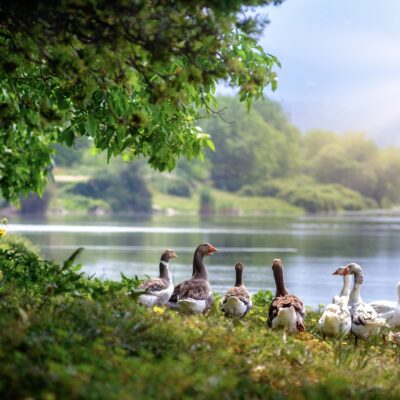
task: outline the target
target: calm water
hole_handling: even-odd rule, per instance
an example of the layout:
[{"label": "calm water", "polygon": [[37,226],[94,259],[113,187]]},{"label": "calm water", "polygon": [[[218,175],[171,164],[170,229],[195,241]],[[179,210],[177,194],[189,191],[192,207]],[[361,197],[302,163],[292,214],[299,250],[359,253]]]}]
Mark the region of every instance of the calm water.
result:
[{"label": "calm water", "polygon": [[219,249],[219,253],[206,259],[212,285],[215,292],[222,293],[234,283],[234,264],[240,260],[245,266],[245,282],[251,293],[261,289],[274,289],[274,282],[270,266],[273,258],[280,258],[284,261],[286,281],[289,290],[301,297],[306,304],[314,307],[321,303],[326,304],[340,289],[342,282],[340,277],[331,275],[334,270],[345,263],[355,261],[363,266],[365,273],[365,281],[362,292],[363,298],[368,301],[379,299],[396,299],[396,284],[400,279],[400,216],[376,216],[356,215],[352,216],[287,218],[247,217],[216,217],[210,218],[174,216],[152,216],[147,218],[87,217],[77,221],[75,217],[64,217],[41,220],[13,218],[8,231],[23,234],[40,247],[44,256],[57,261],[63,261],[79,246],[86,248],[79,260],[83,265],[84,271],[102,278],[119,279],[121,271],[126,275],[153,276],[157,274],[160,254],[166,248],[173,248],[180,257],[170,263],[175,284],[191,275],[194,248],[200,243],[209,242]]}]

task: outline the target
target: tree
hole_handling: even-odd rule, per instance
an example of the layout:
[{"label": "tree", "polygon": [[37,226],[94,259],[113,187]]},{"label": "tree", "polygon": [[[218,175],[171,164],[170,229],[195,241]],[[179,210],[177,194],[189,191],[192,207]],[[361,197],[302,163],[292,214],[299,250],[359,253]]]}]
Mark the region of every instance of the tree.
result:
[{"label": "tree", "polygon": [[[249,114],[243,105],[239,103],[237,98],[221,98],[220,102],[227,107],[223,114],[224,121],[219,118],[213,118],[205,121],[205,130],[211,134],[215,142],[216,150],[208,155],[212,163],[211,174],[214,184],[217,188],[230,191],[237,191],[243,186],[262,182],[275,177],[284,177],[295,172],[298,162],[300,132],[289,124],[278,104],[268,100],[255,102],[252,110]],[[276,110],[265,118],[264,113],[268,114],[271,109]],[[286,119],[286,123],[281,122]]]},{"label": "tree", "polygon": [[215,86],[221,79],[239,88],[240,98],[250,106],[251,100],[261,96],[266,85],[276,88],[277,81],[273,68],[280,64],[277,59],[263,50],[257,43],[257,36],[268,21],[251,12],[245,12],[250,8],[272,4],[280,4],[283,0],[182,1],[176,0],[111,0],[30,1],[16,0],[10,3],[0,2],[0,187],[5,199],[16,200],[20,192],[43,191],[50,168],[54,143],[63,143],[72,146],[80,136],[90,137],[97,148],[107,152],[108,158],[120,155],[130,159],[144,155],[151,166],[159,170],[172,170],[181,155],[189,159],[201,155],[204,149],[213,145],[209,137],[196,126],[196,121],[203,115],[213,114],[215,106]]}]

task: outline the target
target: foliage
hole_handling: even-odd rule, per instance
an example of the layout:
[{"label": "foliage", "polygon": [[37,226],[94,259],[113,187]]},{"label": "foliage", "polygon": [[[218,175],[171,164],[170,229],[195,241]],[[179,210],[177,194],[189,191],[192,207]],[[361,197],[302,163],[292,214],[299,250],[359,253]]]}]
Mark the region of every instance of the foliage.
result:
[{"label": "foliage", "polygon": [[147,212],[151,211],[151,195],[140,173],[138,164],[127,165],[118,173],[103,172],[102,177],[97,178],[93,178],[86,182],[78,183],[68,191],[71,193],[107,201],[114,212]]},{"label": "foliage", "polygon": [[336,135],[330,132],[318,131],[311,131],[304,136],[303,144],[305,149],[304,156],[304,171],[314,177],[320,183],[338,183],[362,194],[363,196],[373,198],[379,205],[383,206],[400,202],[400,182],[398,178],[400,171],[400,149],[389,148],[382,150],[374,143],[361,134],[352,133],[344,135]]},{"label": "foliage", "polygon": [[[210,188],[209,190],[213,199],[215,209],[217,213],[221,212],[229,203],[231,212],[238,214],[244,214],[248,215],[263,214],[274,215],[278,214],[293,215],[300,215],[305,211],[286,202],[286,201],[271,197],[251,196],[243,196],[233,193],[225,192]],[[154,207],[163,211],[172,208],[179,213],[194,214],[198,214],[201,202],[200,200],[201,194],[204,190],[202,186],[195,191],[191,199],[168,195],[158,192],[153,192],[153,199]]]},{"label": "foliage", "polygon": [[140,280],[123,276],[121,282],[100,281],[83,277],[74,265],[77,251],[62,266],[42,260],[34,254],[11,250],[0,250],[0,267],[4,277],[0,284],[1,295],[0,310],[0,348],[7,351],[0,351],[0,394],[2,398],[20,398],[159,399],[191,398],[228,399],[294,398],[311,399],[326,397],[338,399],[396,399],[400,394],[398,375],[399,346],[392,343],[384,344],[380,338],[359,345],[357,350],[350,340],[322,340],[315,325],[320,314],[311,311],[306,318],[307,332],[284,340],[281,333],[266,328],[267,312],[272,293],[259,291],[254,297],[254,307],[244,319],[224,318],[217,305],[205,316],[187,316],[159,307],[150,310],[137,304],[136,300],[125,294],[137,286]]},{"label": "foliage", "polygon": [[26,237],[12,234],[5,237],[1,242],[0,247],[10,249],[18,253],[31,253],[39,255],[40,251],[38,247],[35,245],[28,239]]},{"label": "foliage", "polygon": [[316,182],[311,178],[306,176],[298,176],[293,178],[272,180],[259,184],[251,186],[250,185],[243,187],[241,193],[248,195],[260,195],[276,197],[296,206],[304,209],[309,212],[332,212],[344,210],[354,211],[355,210],[361,210],[367,208],[374,208],[378,205],[371,199],[364,199],[361,194],[355,191],[338,184],[320,184]]},{"label": "foliage", "polygon": [[88,196],[76,195],[67,193],[53,198],[49,206],[49,213],[56,213],[61,210],[69,213],[70,212],[76,214],[87,214],[99,212],[109,213],[111,211],[111,207],[107,201],[97,198],[93,198]]},{"label": "foliage", "polygon": [[189,197],[189,199],[192,195],[192,188],[191,186],[186,180],[182,179],[173,179],[168,182],[167,189],[167,193],[171,195],[183,197]]},{"label": "foliage", "polygon": [[75,141],[74,146],[70,147],[57,143],[54,147],[55,151],[54,158],[54,162],[56,166],[66,167],[70,167],[75,164],[75,165],[81,163],[83,158],[84,152],[86,150],[90,147],[90,141],[86,138],[80,138]]},{"label": "foliage", "polygon": [[256,102],[250,114],[235,98],[220,98],[218,102],[226,107],[222,118],[214,118],[204,122],[204,129],[212,135],[216,148],[216,152],[208,152],[207,156],[212,161],[211,176],[215,187],[223,190],[236,191],[245,185],[252,184],[271,178],[288,176],[296,171],[299,165],[299,150],[300,132],[288,123],[279,105],[270,101]]},{"label": "foliage", "polygon": [[274,297],[274,294],[269,290],[260,290],[252,296],[253,304],[256,306],[265,307],[269,306],[272,301]]},{"label": "foliage", "polygon": [[173,170],[180,155],[191,158],[201,155],[204,149],[213,145],[209,137],[196,126],[197,118],[212,114],[215,106],[215,86],[221,79],[239,88],[240,99],[250,105],[252,99],[262,96],[264,87],[270,84],[273,90],[278,86],[274,68],[280,64],[275,57],[265,52],[257,42],[257,37],[267,21],[254,12],[254,7],[281,3],[282,0],[207,1],[203,2],[142,0],[138,1],[78,0],[64,2],[50,1],[17,1],[7,4],[0,3],[0,132],[0,188],[6,200],[17,200],[20,192],[27,194],[30,190],[43,193],[55,143],[63,143],[71,147],[79,137],[91,137],[96,148],[107,152],[108,159],[122,154],[130,158],[145,156],[152,167],[161,170]]},{"label": "foliage", "polygon": [[211,214],[215,212],[215,199],[209,187],[203,187],[200,193],[200,213],[203,214]]},{"label": "foliage", "polygon": [[38,214],[42,215],[46,214],[46,213],[52,194],[54,188],[48,187],[40,198],[36,193],[31,193],[24,198],[21,199],[20,204],[20,212],[23,214]]}]

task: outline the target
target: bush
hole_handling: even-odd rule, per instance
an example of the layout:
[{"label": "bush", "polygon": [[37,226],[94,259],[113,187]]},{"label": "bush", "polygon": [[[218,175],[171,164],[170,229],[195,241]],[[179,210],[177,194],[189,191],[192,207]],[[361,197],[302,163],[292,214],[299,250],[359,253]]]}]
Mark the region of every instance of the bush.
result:
[{"label": "bush", "polygon": [[192,188],[190,184],[186,181],[182,179],[170,179],[172,180],[168,181],[167,188],[167,193],[171,195],[190,198],[192,195]]},{"label": "bush", "polygon": [[8,234],[2,238],[0,243],[0,247],[10,249],[18,253],[24,253],[28,254],[31,253],[36,255],[40,255],[40,249],[30,241],[30,240],[23,236]]},{"label": "bush", "polygon": [[244,187],[241,191],[242,194],[253,195],[258,195],[274,197],[284,200],[295,206],[301,207],[309,212],[334,212],[344,210],[352,211],[378,207],[376,203],[373,199],[365,198],[359,193],[351,189],[345,187],[339,184],[321,184],[317,183],[308,177],[300,176],[295,179],[279,179],[268,181],[262,184],[249,186]]},{"label": "bush", "polygon": [[151,195],[142,176],[141,176],[138,168],[134,163],[126,166],[119,172],[109,173],[105,172],[103,177],[94,178],[84,183],[78,183],[68,190],[68,192],[96,199],[101,199],[107,202],[114,212],[150,212],[152,208]]},{"label": "bush", "polygon": [[141,306],[127,292],[137,287],[139,279],[122,276],[122,282],[101,281],[84,277],[74,263],[78,250],[62,265],[47,261],[28,251],[8,249],[0,251],[0,269],[4,276],[0,283],[0,361],[0,397],[6,399],[22,398],[109,399],[237,399],[286,398],[315,399],[324,397],[352,399],[392,399],[400,397],[400,387],[398,383],[398,363],[400,347],[392,343],[383,344],[380,339],[360,343],[356,350],[350,341],[322,340],[317,331],[318,312],[309,312],[305,322],[308,332],[284,339],[281,333],[266,328],[268,306],[273,296],[270,291],[260,291],[253,296],[254,307],[245,318],[225,318],[219,310],[217,298],[214,306],[207,315],[193,316],[181,315],[172,310],[158,307],[152,310]]},{"label": "bush", "polygon": [[211,214],[215,212],[215,199],[212,194],[211,190],[207,187],[203,187],[200,193],[200,214]]}]

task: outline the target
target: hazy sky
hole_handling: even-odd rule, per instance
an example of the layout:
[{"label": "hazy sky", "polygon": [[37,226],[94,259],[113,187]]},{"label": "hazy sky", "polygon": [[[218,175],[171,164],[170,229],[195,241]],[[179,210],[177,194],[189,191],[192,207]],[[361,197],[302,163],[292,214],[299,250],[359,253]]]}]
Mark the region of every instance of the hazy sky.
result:
[{"label": "hazy sky", "polygon": [[279,72],[279,88],[273,96],[269,89],[266,94],[281,103],[295,125],[304,131],[314,128],[321,128],[338,132],[351,131],[362,131],[383,144],[400,144],[400,0],[286,0],[280,7],[267,7],[270,23],[266,28],[261,43],[267,51],[277,56],[283,64]]}]

